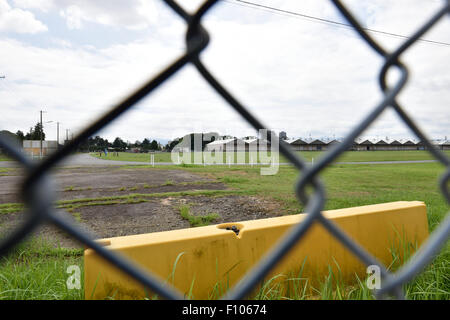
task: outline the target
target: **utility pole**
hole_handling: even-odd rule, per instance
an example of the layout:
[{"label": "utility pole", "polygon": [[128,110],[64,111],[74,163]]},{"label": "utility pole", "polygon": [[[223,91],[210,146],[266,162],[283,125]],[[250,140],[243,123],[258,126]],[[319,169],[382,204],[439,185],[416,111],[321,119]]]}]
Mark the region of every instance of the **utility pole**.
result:
[{"label": "utility pole", "polygon": [[57,122],[57,151],[59,148],[59,124],[61,123]]},{"label": "utility pole", "polygon": [[43,148],[42,143],[43,135],[42,137],[43,128],[42,119],[42,115],[43,111],[41,109],[40,114],[40,124],[41,128],[40,133],[40,158],[42,159]]},{"label": "utility pole", "polygon": [[66,140],[68,143],[68,133],[69,129],[66,129]]}]

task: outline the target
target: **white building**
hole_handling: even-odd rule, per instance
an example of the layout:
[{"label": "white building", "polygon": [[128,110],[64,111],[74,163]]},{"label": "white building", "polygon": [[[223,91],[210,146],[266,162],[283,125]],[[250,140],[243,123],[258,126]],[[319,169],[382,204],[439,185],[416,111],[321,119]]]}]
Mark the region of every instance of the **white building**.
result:
[{"label": "white building", "polygon": [[[24,140],[23,142],[23,146],[24,152],[30,156],[40,156],[41,154],[41,141],[39,140]],[[42,156],[46,156],[58,150],[58,145],[57,141],[49,141],[46,140],[42,141]]]},{"label": "white building", "polygon": [[207,144],[205,150],[208,151],[224,152],[229,151],[248,151],[248,144],[243,140],[235,138],[230,139],[216,140]]}]

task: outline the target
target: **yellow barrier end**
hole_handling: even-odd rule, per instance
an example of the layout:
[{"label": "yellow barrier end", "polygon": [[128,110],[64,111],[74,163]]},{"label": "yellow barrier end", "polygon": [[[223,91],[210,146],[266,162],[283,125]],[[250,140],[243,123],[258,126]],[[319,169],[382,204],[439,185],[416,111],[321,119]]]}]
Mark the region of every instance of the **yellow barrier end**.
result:
[{"label": "yellow barrier end", "polygon": [[[108,249],[119,252],[160,277],[168,283],[172,284],[182,292],[196,299],[207,299],[218,292],[218,287],[225,288],[232,286],[263,257],[292,226],[302,221],[306,215],[300,214],[272,218],[145,234],[111,238],[99,240]],[[326,211],[322,213],[334,222],[354,240],[386,266],[392,262],[392,249],[413,243],[413,249],[418,248],[428,235],[428,227],[425,203],[418,201],[400,201],[396,202]],[[330,268],[335,271],[338,269],[343,280],[352,278],[356,273],[363,278],[366,274],[366,267],[348,250],[319,224],[315,223],[305,235],[276,267],[266,279],[279,274],[285,275],[297,272],[302,268],[302,277],[316,279],[329,273]],[[91,249],[86,249],[84,255],[85,299],[103,299],[107,297],[118,299],[133,299],[152,298],[151,294],[141,285],[100,257]]]}]

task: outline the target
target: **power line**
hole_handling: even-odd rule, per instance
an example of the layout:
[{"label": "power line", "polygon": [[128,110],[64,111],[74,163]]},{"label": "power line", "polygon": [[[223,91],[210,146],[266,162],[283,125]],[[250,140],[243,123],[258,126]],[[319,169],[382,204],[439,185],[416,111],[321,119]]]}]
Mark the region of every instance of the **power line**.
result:
[{"label": "power line", "polygon": [[[278,13],[307,19],[315,21],[340,27],[343,27],[354,30],[352,26],[349,24],[327,19],[292,11],[281,9],[274,7],[264,5],[255,3],[249,1],[241,0],[222,0],[232,4],[245,6],[250,8],[263,10],[267,12]],[[400,34],[379,30],[368,28],[363,27],[362,29],[368,32],[374,33],[406,39],[409,39],[410,37]],[[419,38],[418,41],[435,45],[450,46],[450,43]]]}]

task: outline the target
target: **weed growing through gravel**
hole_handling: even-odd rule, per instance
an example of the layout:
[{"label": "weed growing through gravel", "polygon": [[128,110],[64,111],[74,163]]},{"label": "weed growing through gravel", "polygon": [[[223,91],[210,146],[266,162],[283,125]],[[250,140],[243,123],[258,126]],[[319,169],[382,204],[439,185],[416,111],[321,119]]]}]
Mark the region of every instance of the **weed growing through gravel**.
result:
[{"label": "weed growing through gravel", "polygon": [[161,185],[164,186],[171,186],[175,184],[173,180],[167,180]]},{"label": "weed growing through gravel", "polygon": [[192,227],[195,227],[208,225],[212,222],[220,218],[220,216],[216,213],[212,213],[202,216],[197,216],[190,213],[190,208],[188,205],[184,205],[180,207],[180,212],[181,216],[189,222]]}]

